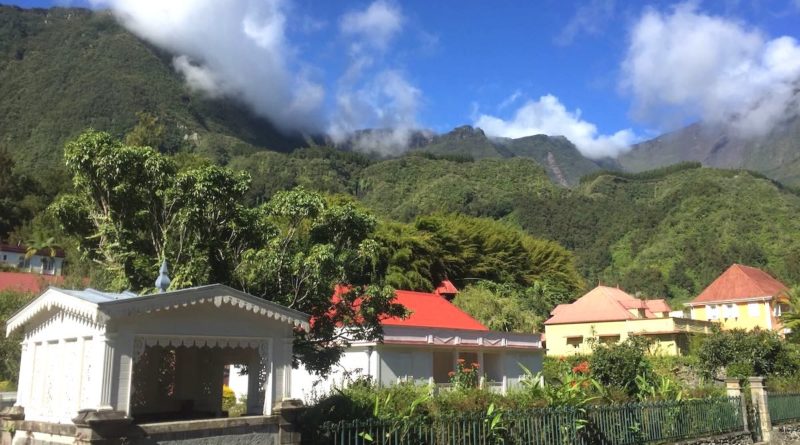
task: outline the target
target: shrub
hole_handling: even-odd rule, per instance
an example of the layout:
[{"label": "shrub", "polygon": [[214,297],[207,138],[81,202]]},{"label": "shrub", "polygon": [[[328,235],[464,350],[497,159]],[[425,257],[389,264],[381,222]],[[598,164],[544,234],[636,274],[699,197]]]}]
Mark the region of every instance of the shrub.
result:
[{"label": "shrub", "polygon": [[622,389],[628,394],[632,396],[637,393],[636,377],[652,378],[652,370],[646,355],[648,344],[647,340],[640,337],[631,337],[624,342],[608,345],[597,345],[589,363],[592,376],[604,385]]},{"label": "shrub", "polygon": [[471,388],[476,388],[479,383],[479,363],[471,363],[470,366],[465,366],[465,359],[458,359],[457,361],[456,370],[449,372],[450,381],[453,386],[453,389],[457,391],[462,391]]},{"label": "shrub", "polygon": [[782,340],[776,332],[760,330],[746,331],[738,329],[727,331],[718,331],[708,336],[699,348],[698,355],[700,368],[705,376],[712,379],[720,379],[725,376],[745,377],[749,375],[770,376],[787,376],[796,373],[800,366],[800,356],[795,346]]},{"label": "shrub", "polygon": [[222,395],[222,407],[223,411],[229,411],[237,403],[237,399],[235,393],[229,386],[223,384]]}]

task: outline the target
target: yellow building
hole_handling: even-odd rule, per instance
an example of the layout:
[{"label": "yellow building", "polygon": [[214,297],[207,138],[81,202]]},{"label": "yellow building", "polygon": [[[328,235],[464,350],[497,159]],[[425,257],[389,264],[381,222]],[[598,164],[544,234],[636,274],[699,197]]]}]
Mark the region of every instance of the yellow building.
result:
[{"label": "yellow building", "polygon": [[650,352],[657,354],[676,355],[683,353],[688,347],[689,335],[709,333],[714,323],[670,316],[670,308],[664,299],[644,300],[636,298],[617,288],[598,286],[571,304],[563,304],[556,307],[551,313],[551,317],[545,323],[546,346],[548,355],[559,356],[591,353],[595,344],[622,342],[632,336],[645,336],[653,341]]},{"label": "yellow building", "polygon": [[706,320],[719,322],[724,330],[738,328],[750,330],[756,328],[784,332],[779,317],[788,307],[787,286],[760,269],[738,264],[734,264],[715,280],[696,298],[685,306],[690,310],[690,317],[695,320]]}]

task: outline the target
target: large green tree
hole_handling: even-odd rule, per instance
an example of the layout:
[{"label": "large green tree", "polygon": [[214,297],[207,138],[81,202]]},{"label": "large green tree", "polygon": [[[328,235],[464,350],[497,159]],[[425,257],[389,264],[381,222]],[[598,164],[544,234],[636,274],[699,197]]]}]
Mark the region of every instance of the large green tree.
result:
[{"label": "large green tree", "polygon": [[[62,196],[51,207],[66,231],[82,238],[85,254],[101,265],[107,276],[104,285],[114,289],[129,288],[140,292],[151,288],[159,262],[166,258],[172,265],[172,288],[218,282],[231,285],[312,315],[312,327],[309,332],[297,331],[295,355],[309,370],[324,373],[336,362],[351,340],[381,338],[380,320],[389,316],[403,316],[404,308],[392,302],[394,296],[391,288],[381,287],[381,273],[375,266],[377,243],[370,238],[377,222],[373,217],[350,202],[328,200],[322,195],[300,189],[278,193],[263,205],[253,208],[244,205],[249,183],[249,175],[218,166],[202,165],[177,172],[174,162],[168,157],[148,147],[133,147],[122,144],[107,134],[89,130],[67,145],[64,157],[73,179],[75,193]],[[333,291],[338,288],[337,298],[332,301]]]}]

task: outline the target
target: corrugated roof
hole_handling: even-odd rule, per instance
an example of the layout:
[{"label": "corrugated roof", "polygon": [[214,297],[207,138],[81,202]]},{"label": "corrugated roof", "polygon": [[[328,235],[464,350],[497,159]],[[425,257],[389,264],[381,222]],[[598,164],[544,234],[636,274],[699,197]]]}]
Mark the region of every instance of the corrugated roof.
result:
[{"label": "corrugated roof", "polygon": [[399,290],[395,292],[396,298],[395,302],[401,304],[411,312],[410,316],[404,319],[398,318],[383,319],[382,324],[395,326],[424,327],[448,329],[458,329],[484,331],[490,331],[487,327],[442,297],[437,294]]},{"label": "corrugated roof", "polygon": [[[591,322],[612,321],[619,321],[639,318],[627,309],[644,309],[644,318],[655,318],[654,312],[664,312],[670,310],[664,300],[653,300],[652,309],[649,301],[638,299],[620,289],[606,286],[598,286],[571,304],[558,305],[551,313],[551,317],[544,324],[557,324]],[[667,310],[660,310],[665,306]]]},{"label": "corrugated roof", "polygon": [[775,296],[784,291],[788,290],[788,287],[765,272],[759,269],[738,264],[733,264],[698,295],[690,304],[720,301],[726,301],[759,297]]},{"label": "corrugated roof", "polygon": [[136,294],[128,291],[120,293],[105,292],[90,288],[87,288],[83,290],[71,290],[52,287],[56,290],[63,293],[83,300],[92,303],[101,303],[138,297],[140,296]]}]

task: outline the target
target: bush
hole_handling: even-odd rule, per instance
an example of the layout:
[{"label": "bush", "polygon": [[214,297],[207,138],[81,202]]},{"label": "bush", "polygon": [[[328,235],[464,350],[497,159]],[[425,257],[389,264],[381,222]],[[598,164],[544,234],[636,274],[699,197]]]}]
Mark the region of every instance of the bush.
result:
[{"label": "bush", "polygon": [[707,337],[700,347],[698,352],[699,366],[706,377],[712,379],[721,379],[726,376],[746,377],[755,375],[760,376],[787,376],[795,374],[799,370],[800,356],[795,346],[782,340],[776,332],[760,330],[749,331],[735,329],[728,331],[718,331]]},{"label": "bush", "polygon": [[[18,379],[19,367],[21,352],[21,348],[20,343],[22,340],[21,334],[18,332],[13,335],[0,338],[0,381],[10,381],[13,385]],[[30,294],[13,291],[0,291],[0,320],[5,324],[11,316],[31,300],[32,296]]]},{"label": "bush", "polygon": [[636,379],[641,376],[648,379],[652,379],[652,368],[646,356],[648,345],[646,339],[639,337],[631,337],[624,342],[608,345],[597,345],[590,360],[590,367],[593,377],[598,380],[601,384],[622,389],[629,395],[635,395],[637,391]]},{"label": "bush", "polygon": [[222,411],[229,411],[237,403],[237,399],[234,391],[227,385],[223,385],[222,396]]}]

